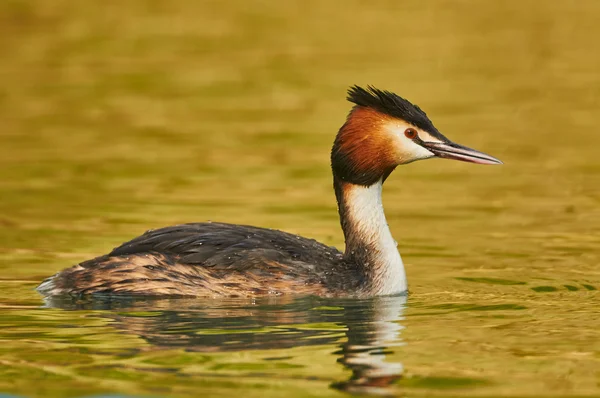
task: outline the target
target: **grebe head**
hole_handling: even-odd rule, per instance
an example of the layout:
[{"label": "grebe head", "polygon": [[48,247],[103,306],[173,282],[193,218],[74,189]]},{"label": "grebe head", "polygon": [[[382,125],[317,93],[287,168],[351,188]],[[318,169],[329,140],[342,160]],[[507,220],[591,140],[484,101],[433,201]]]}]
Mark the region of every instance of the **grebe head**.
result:
[{"label": "grebe head", "polygon": [[336,176],[349,183],[367,186],[387,177],[397,166],[422,159],[437,157],[481,164],[501,164],[501,161],[491,156],[452,142],[438,131],[424,111],[407,100],[391,92],[379,90],[370,86],[366,89],[354,85],[348,92],[348,100],[355,105],[337,136],[332,151],[332,167]]}]

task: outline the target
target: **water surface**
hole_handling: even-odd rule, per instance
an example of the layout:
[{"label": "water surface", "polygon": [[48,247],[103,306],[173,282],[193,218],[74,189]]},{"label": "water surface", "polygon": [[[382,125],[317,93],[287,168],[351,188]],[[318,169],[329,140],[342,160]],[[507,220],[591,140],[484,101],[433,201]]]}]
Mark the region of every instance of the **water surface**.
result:
[{"label": "water surface", "polygon": [[[600,144],[598,103],[600,99],[599,2],[556,2],[528,0],[493,2],[463,1],[346,1],[343,8],[332,2],[218,2],[168,1],[89,2],[12,0],[0,3],[0,392],[33,397],[72,397],[106,393],[145,396],[337,396],[354,393],[418,396],[591,396],[600,395],[600,293]],[[448,138],[503,159],[502,167],[484,167],[435,159],[401,167],[387,180],[383,198],[388,220],[407,266],[410,296],[359,301],[280,297],[255,300],[56,300],[46,303],[32,288],[45,277],[69,265],[103,253],[150,228],[185,222],[212,220],[279,228],[343,248],[327,161],[331,143],[348,110],[344,92],[350,84],[372,85],[395,91],[420,105]]]}]

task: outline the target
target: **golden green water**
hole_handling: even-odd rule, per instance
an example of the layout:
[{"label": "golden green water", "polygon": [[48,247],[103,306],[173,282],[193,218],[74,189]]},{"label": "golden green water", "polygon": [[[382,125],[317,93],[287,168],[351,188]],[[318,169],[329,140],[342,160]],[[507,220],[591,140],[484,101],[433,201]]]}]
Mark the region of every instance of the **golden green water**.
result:
[{"label": "golden green water", "polygon": [[[600,51],[600,2],[590,1],[330,1],[131,1],[3,0],[0,13],[0,392],[31,397],[60,397],[102,394],[187,397],[196,396],[339,396],[356,392],[415,396],[600,396],[600,157]],[[183,222],[211,220],[260,225],[302,234],[342,248],[328,163],[329,147],[350,106],[343,100],[348,85],[369,84],[397,92],[424,107],[439,129],[451,139],[494,155],[506,163],[500,167],[483,167],[438,159],[400,167],[386,184],[384,200],[390,225],[407,266],[410,297],[359,301],[281,298],[252,301],[145,301],[99,299],[89,302],[44,302],[32,288],[43,278],[67,266],[102,253],[148,229]]]}]

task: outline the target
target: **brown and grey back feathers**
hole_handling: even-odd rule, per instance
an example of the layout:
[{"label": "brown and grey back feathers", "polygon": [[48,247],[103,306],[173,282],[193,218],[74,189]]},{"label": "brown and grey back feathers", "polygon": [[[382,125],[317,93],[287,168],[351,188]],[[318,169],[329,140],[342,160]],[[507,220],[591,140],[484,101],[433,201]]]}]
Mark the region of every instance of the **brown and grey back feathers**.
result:
[{"label": "brown and grey back feathers", "polygon": [[59,273],[43,282],[38,289],[44,295],[73,294],[130,294],[156,296],[250,296],[270,294],[312,294],[327,295],[327,286],[341,284],[335,280],[339,275],[352,272],[344,262],[341,253],[334,248],[320,244],[314,240],[275,230],[222,223],[198,223],[180,225],[150,231],[116,248],[107,255],[83,262]]}]

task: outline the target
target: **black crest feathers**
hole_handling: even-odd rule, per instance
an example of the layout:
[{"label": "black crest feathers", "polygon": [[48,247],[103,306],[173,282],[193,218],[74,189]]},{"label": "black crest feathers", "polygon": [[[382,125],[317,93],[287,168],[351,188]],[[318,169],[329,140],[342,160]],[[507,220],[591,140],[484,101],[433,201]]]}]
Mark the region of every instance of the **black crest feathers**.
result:
[{"label": "black crest feathers", "polygon": [[443,137],[435,127],[424,111],[407,100],[389,91],[380,90],[371,86],[367,86],[367,90],[356,85],[349,88],[348,93],[347,100],[359,106],[372,108],[380,112],[390,116],[402,119],[411,124],[435,136]]}]

